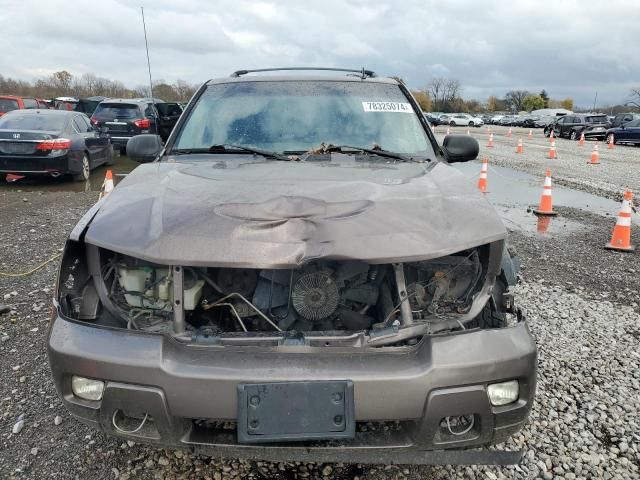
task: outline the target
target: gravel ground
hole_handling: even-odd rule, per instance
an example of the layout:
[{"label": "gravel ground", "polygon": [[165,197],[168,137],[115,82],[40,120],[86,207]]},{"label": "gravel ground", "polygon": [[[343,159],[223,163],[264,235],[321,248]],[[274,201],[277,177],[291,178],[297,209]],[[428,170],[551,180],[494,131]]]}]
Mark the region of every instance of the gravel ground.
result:
[{"label": "gravel ground", "polygon": [[[481,156],[487,156],[491,164],[517,169],[538,176],[543,176],[546,168],[550,168],[555,183],[620,201],[624,189],[630,188],[640,195],[640,148],[631,146],[617,145],[610,151],[604,142],[587,141],[584,146],[579,146],[577,141],[562,138],[556,140],[557,159],[547,159],[550,143],[548,138],[544,137],[542,129],[533,129],[534,136],[530,141],[527,137],[528,129],[512,128],[512,137],[506,137],[508,127],[491,126],[494,137],[495,148],[487,148],[488,132],[486,127],[470,128],[470,134],[479,140]],[[588,165],[593,147],[597,143],[599,147],[601,165]],[[444,138],[446,127],[440,126],[435,130],[439,143]],[[515,154],[518,139],[523,139],[524,154]],[[467,128],[451,128],[451,133],[466,133]]]},{"label": "gravel ground", "polygon": [[[225,478],[286,479],[303,478],[416,479],[449,478],[464,479],[531,478],[640,479],[640,353],[637,346],[640,339],[640,255],[609,252],[601,248],[610,235],[611,219],[568,208],[560,209],[560,214],[585,226],[560,236],[538,236],[515,231],[511,239],[523,261],[522,282],[518,289],[519,304],[525,308],[540,350],[538,396],[527,428],[499,448],[523,449],[526,455],[521,465],[509,467],[449,467],[395,466],[379,467],[333,464],[282,464],[216,459],[193,455],[185,451],[159,450],[106,437],[73,420],[65,411],[50,380],[46,357],[45,340],[52,286],[57,267],[55,260],[31,276],[9,278],[0,276],[0,303],[9,304],[13,312],[0,318],[0,478],[33,479],[47,478],[68,479],[220,479]],[[0,272],[26,271],[57,254],[74,223],[96,199],[95,193],[33,192],[4,191],[0,188]],[[24,424],[19,432],[13,433],[20,421]]]}]

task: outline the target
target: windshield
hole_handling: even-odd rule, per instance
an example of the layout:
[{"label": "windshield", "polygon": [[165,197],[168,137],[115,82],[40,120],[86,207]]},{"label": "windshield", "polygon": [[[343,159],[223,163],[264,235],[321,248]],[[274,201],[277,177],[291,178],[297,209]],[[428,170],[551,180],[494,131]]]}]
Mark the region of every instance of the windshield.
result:
[{"label": "windshield", "polygon": [[606,116],[602,115],[604,116],[589,116],[585,118],[586,122],[591,123],[607,123],[608,120]]},{"label": "windshield", "polygon": [[142,116],[138,106],[134,104],[112,103],[100,103],[93,114],[93,116],[102,120],[112,120],[118,118],[128,119],[141,118]]},{"label": "windshield", "polygon": [[0,112],[6,112],[18,109],[19,108],[17,100],[11,99],[4,99],[0,98]]},{"label": "windshield", "polygon": [[50,131],[59,132],[63,130],[67,120],[67,116],[61,115],[22,114],[15,113],[6,115],[0,118],[0,129],[23,130]]},{"label": "windshield", "polygon": [[640,126],[640,119],[636,119],[636,120],[631,121],[624,124],[625,127],[636,127]]},{"label": "windshield", "polygon": [[330,81],[307,81],[249,82],[211,85],[198,101],[178,136],[174,148],[179,150],[206,149],[215,144],[231,144],[277,152],[305,152],[323,143],[371,148],[375,145],[388,151],[418,156],[432,156],[431,145],[417,115],[398,85],[377,83],[365,83]]}]

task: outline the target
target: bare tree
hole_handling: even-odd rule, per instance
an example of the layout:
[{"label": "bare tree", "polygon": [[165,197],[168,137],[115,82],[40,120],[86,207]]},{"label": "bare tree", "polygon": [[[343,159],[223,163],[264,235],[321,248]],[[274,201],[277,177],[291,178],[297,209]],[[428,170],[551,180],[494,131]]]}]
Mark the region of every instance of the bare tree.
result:
[{"label": "bare tree", "polygon": [[457,104],[456,100],[460,98],[462,88],[458,80],[438,77],[433,79],[426,85],[425,92],[432,98],[434,111],[450,111]]},{"label": "bare tree", "polygon": [[506,93],[505,98],[509,107],[513,110],[517,112],[523,110],[524,106],[523,104],[524,100],[531,93],[525,90],[512,90]]}]

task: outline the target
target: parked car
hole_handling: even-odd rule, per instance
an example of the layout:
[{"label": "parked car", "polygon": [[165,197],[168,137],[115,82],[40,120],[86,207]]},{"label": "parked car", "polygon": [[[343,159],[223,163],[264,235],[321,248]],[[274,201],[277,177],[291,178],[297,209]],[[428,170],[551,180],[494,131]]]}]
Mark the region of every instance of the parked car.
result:
[{"label": "parked car", "polygon": [[10,111],[24,109],[44,109],[48,108],[46,103],[43,100],[30,97],[7,95],[0,95],[0,117]]},{"label": "parked car", "polygon": [[483,114],[479,117],[483,120],[484,124],[490,124],[492,120],[492,115],[487,114]]},{"label": "parked car", "polygon": [[601,140],[605,138],[607,129],[610,127],[607,116],[603,114],[572,114],[559,117],[551,124],[546,127],[544,133],[548,137],[553,129],[555,137],[565,137],[573,140],[579,140],[583,132],[586,139],[597,139]]},{"label": "parked car", "polygon": [[75,111],[79,102],[79,99],[72,97],[56,97],[53,101],[54,108],[58,110]]},{"label": "parked car", "polygon": [[451,115],[449,114],[443,114],[439,116],[438,119],[440,125],[449,125],[451,117]]},{"label": "parked car", "polygon": [[449,118],[449,126],[460,126],[479,127],[483,125],[484,123],[481,118],[477,117],[468,114],[460,113],[452,114]]},{"label": "parked car", "polygon": [[93,97],[80,98],[75,106],[75,111],[85,113],[89,118],[93,114],[99,104],[103,101],[107,99],[107,97],[101,96],[91,96]]},{"label": "parked car", "polygon": [[[477,461],[482,452],[464,449],[503,441],[524,426],[532,405],[536,382],[536,345],[509,292],[518,271],[505,246],[507,231],[493,207],[461,172],[448,164],[477,158],[479,142],[466,135],[449,135],[440,146],[405,85],[362,69],[318,75],[281,70],[273,78],[247,70],[202,84],[165,144],[156,134],[142,134],[129,139],[127,155],[143,164],[129,173],[103,201],[95,205],[72,231],[62,257],[48,337],[49,362],[60,399],[74,416],[100,430],[131,441],[178,447],[190,444],[215,455],[313,460],[323,457],[335,461],[377,461],[387,448],[421,462],[436,458],[445,462]],[[393,429],[360,432],[357,423],[395,421]],[[506,453],[490,451],[491,461]]]},{"label": "parked car", "polygon": [[532,115],[528,115],[523,118],[521,126],[527,128],[534,128],[538,126],[537,123],[541,120],[541,116]]},{"label": "parked car", "polygon": [[[101,102],[96,108],[91,118],[92,124],[100,128],[105,127],[110,135],[114,148],[119,149],[121,153],[125,153],[127,142],[134,136],[147,133],[157,133],[164,139],[168,138],[169,133],[175,124],[182,110],[177,103],[167,103],[157,99],[142,98],[140,99],[108,99]],[[165,113],[160,115],[160,110]]]},{"label": "parked car", "polygon": [[499,114],[495,115],[491,118],[491,124],[498,125],[500,124],[500,122],[504,116],[505,115]]},{"label": "parked car", "polygon": [[505,115],[499,120],[498,124],[504,126],[511,126],[513,122],[515,117],[511,115]]},{"label": "parked car", "polygon": [[640,114],[636,113],[622,113],[614,116],[612,120],[610,120],[611,128],[617,128],[629,122],[640,118]]},{"label": "parked car", "polygon": [[14,110],[7,113],[0,119],[0,174],[15,174],[25,176],[43,175],[56,177],[70,173],[77,182],[87,180],[92,169],[102,164],[113,165],[113,153],[109,138],[95,129],[84,114],[58,110]]},{"label": "parked car", "polygon": [[606,135],[606,139],[607,143],[611,142],[615,143],[626,143],[636,145],[640,145],[640,118],[636,118],[617,127],[607,130]]}]

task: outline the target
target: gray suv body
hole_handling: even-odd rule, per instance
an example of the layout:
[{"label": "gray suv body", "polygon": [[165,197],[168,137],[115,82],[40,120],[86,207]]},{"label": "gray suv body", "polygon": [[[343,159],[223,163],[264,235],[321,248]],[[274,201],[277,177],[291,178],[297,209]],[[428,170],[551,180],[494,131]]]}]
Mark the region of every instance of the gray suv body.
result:
[{"label": "gray suv body", "polygon": [[138,167],[87,213],[71,233],[63,255],[47,349],[53,377],[64,404],[76,418],[104,432],[130,440],[221,455],[261,459],[387,463],[514,463],[520,452],[467,450],[505,440],[524,425],[531,409],[536,385],[536,346],[511,293],[518,267],[505,247],[507,233],[496,212],[468,180],[449,163],[475,159],[479,146],[471,137],[450,135],[439,146],[417,104],[404,85],[363,70],[344,76],[335,72],[307,75],[294,71],[278,77],[243,72],[205,83],[195,95],[165,145],[149,134],[131,138],[127,154],[138,161],[154,160]]}]

